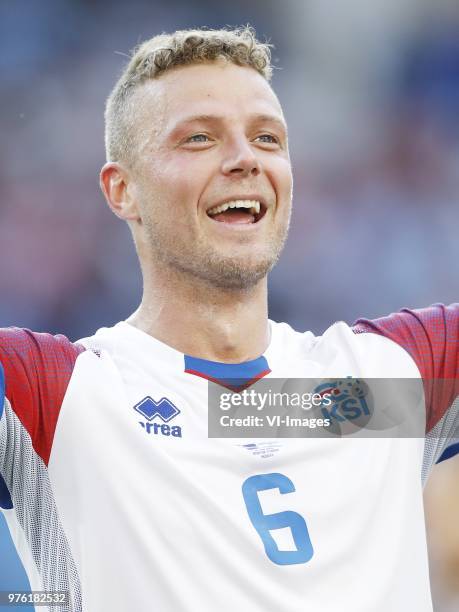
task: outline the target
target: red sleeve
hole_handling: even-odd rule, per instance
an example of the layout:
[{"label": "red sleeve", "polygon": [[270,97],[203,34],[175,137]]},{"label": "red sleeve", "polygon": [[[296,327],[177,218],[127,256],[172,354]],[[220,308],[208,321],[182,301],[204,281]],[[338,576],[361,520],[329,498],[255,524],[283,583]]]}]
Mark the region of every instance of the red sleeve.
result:
[{"label": "red sleeve", "polygon": [[374,320],[359,319],[353,326],[354,333],[375,333],[391,339],[405,349],[414,360],[424,381],[427,413],[427,431],[430,431],[443,416],[459,393],[459,304],[444,305],[436,304],[427,308],[415,310],[404,309],[397,313]]},{"label": "red sleeve", "polygon": [[[9,401],[14,412],[30,435],[34,449],[47,465],[49,458],[54,434],[61,405],[69,383],[77,357],[84,350],[83,346],[72,343],[62,335],[52,335],[15,328],[0,329],[0,363],[3,368],[5,396]],[[0,416],[3,408],[3,401],[1,401]]]}]

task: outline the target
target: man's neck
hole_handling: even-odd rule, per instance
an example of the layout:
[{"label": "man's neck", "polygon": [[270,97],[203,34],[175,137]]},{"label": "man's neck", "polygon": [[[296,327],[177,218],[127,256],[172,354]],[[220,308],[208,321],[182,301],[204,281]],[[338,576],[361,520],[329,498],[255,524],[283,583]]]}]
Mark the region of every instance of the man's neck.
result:
[{"label": "man's neck", "polygon": [[224,289],[213,287],[198,279],[193,279],[193,282],[185,282],[177,276],[173,278],[168,274],[166,279],[164,274],[157,273],[151,282],[145,282],[142,301],[139,307],[127,321],[131,324],[182,353],[209,360],[230,363],[239,363],[256,358],[264,352],[269,343],[269,330],[267,308],[267,282],[265,278],[254,287],[244,290]]}]

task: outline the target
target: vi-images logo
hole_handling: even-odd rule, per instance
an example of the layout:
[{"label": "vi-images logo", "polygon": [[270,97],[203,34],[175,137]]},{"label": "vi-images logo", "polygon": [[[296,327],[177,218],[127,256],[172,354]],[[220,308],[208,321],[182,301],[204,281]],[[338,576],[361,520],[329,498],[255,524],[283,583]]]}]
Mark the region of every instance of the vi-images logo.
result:
[{"label": "vi-images logo", "polygon": [[180,426],[167,424],[178,415],[180,414],[180,410],[168,399],[163,396],[157,403],[152,397],[147,396],[134,406],[134,409],[142,415],[148,422],[139,421],[139,423],[146,432],[148,434],[167,436],[182,437],[182,430]]}]

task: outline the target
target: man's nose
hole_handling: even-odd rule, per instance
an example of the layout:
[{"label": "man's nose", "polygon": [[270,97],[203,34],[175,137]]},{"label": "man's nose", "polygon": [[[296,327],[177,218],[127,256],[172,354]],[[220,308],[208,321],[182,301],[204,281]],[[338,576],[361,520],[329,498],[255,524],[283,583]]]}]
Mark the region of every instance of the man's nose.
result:
[{"label": "man's nose", "polygon": [[261,169],[260,162],[255,152],[245,138],[232,143],[222,164],[222,172],[227,175],[234,175],[247,176],[251,175],[256,176],[260,173]]}]

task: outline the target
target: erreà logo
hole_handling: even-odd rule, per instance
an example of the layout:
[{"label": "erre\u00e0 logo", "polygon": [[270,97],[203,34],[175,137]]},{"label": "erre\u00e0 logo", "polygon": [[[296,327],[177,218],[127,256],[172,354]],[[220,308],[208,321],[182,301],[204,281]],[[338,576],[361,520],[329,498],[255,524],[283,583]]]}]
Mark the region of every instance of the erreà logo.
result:
[{"label": "erre\u00e0 logo", "polygon": [[134,406],[134,409],[142,415],[148,422],[138,421],[142,428],[149,434],[178,437],[182,437],[182,432],[181,427],[176,425],[172,426],[167,423],[173,419],[181,412],[171,401],[163,396],[157,403],[152,397],[147,396]]}]

